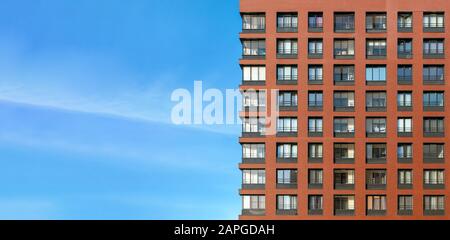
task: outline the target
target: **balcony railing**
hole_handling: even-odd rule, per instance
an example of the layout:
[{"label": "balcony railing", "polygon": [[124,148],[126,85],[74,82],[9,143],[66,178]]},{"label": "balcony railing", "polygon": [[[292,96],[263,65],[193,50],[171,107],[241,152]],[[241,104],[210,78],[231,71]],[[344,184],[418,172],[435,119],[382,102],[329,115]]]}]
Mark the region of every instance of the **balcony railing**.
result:
[{"label": "balcony railing", "polygon": [[354,23],[352,22],[348,22],[346,23],[336,23],[334,24],[334,28],[336,32],[353,32],[355,27]]}]

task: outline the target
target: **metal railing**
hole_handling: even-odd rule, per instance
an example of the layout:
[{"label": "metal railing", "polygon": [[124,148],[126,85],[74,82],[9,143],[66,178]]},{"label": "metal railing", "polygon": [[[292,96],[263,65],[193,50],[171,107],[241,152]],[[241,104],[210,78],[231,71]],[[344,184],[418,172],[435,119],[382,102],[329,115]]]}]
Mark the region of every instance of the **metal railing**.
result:
[{"label": "metal railing", "polygon": [[277,80],[284,81],[296,81],[298,80],[298,76],[296,75],[278,75],[277,78]]},{"label": "metal railing", "polygon": [[340,30],[354,30],[355,26],[353,22],[349,22],[347,23],[335,23],[334,25],[334,29],[339,31]]},{"label": "metal railing", "polygon": [[442,107],[444,106],[444,102],[442,101],[424,101],[424,106],[427,107]]},{"label": "metal railing", "polygon": [[426,74],[428,75],[423,75],[423,80],[426,81],[442,81],[444,80],[444,76],[443,74],[435,75],[434,74],[432,75]]},{"label": "metal railing", "polygon": [[412,23],[400,22],[397,24],[398,29],[399,28],[412,28]]},{"label": "metal railing", "polygon": [[294,55],[298,54],[298,49],[294,48],[295,49],[278,49],[277,52],[278,54],[289,55]]}]

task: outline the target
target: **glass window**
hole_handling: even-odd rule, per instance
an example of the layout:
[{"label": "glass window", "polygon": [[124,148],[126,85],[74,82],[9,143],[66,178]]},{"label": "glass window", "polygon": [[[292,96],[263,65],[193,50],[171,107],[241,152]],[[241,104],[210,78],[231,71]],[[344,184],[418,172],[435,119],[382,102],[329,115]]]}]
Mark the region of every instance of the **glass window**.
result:
[{"label": "glass window", "polygon": [[321,169],[310,169],[309,172],[308,176],[308,180],[309,184],[323,184],[323,170]]},{"label": "glass window", "polygon": [[297,132],[297,118],[283,117],[282,117],[278,119],[278,132]]},{"label": "glass window", "polygon": [[373,196],[367,196],[367,210],[386,210],[386,196],[382,195],[377,195]]},{"label": "glass window", "polygon": [[264,30],[265,28],[265,15],[261,14],[244,14],[242,15],[243,25],[243,30]]},{"label": "glass window", "polygon": [[265,184],[266,179],[265,176],[265,170],[253,170],[245,169],[247,170],[243,170],[243,184]]},{"label": "glass window", "polygon": [[297,14],[294,14],[285,13],[281,14],[278,14],[277,21],[277,27],[280,28],[297,28],[298,26],[298,19]]},{"label": "glass window", "polygon": [[308,152],[309,158],[322,158],[323,156],[323,145],[320,143],[310,143],[308,146]]},{"label": "glass window", "polygon": [[277,148],[277,158],[297,158],[298,154],[297,152],[298,150],[297,144],[293,144],[290,143],[286,144],[279,144]]},{"label": "glass window", "polygon": [[386,118],[367,118],[366,123],[366,131],[369,133],[386,133]]},{"label": "glass window", "polygon": [[355,54],[355,50],[354,43],[355,45],[354,39],[335,39],[334,42],[334,55],[337,56],[352,56]]},{"label": "glass window", "polygon": [[444,105],[444,92],[424,92],[423,97],[423,102],[424,106],[433,107],[443,107]]},{"label": "glass window", "polygon": [[308,70],[308,80],[311,81],[322,81],[323,79],[323,70],[322,65],[309,65]]},{"label": "glass window", "polygon": [[400,195],[398,198],[398,210],[413,210],[413,196],[407,195]]},{"label": "glass window", "polygon": [[323,125],[322,118],[309,118],[308,124],[308,128],[309,132],[322,132],[322,129]]},{"label": "glass window", "polygon": [[265,56],[266,52],[266,49],[265,40],[243,40],[243,55],[246,56]]},{"label": "glass window", "polygon": [[243,149],[243,158],[264,158],[265,156],[265,144],[244,144],[242,145]]},{"label": "glass window", "polygon": [[296,210],[297,208],[297,196],[293,195],[278,195],[277,198],[277,209],[280,210]]},{"label": "glass window", "polygon": [[243,66],[243,81],[265,81],[266,79],[266,70],[265,66]]},{"label": "glass window", "polygon": [[297,184],[297,174],[298,174],[297,170],[293,169],[285,169],[281,170],[277,170],[277,184]]},{"label": "glass window", "polygon": [[366,107],[386,107],[386,92],[367,92],[366,95]]},{"label": "glass window", "polygon": [[280,54],[296,54],[298,53],[298,49],[297,40],[295,39],[285,39],[281,40],[278,40],[278,44],[277,53]]},{"label": "glass window", "polygon": [[322,107],[323,105],[323,93],[319,91],[308,92],[308,106],[313,107]]},{"label": "glass window", "polygon": [[263,195],[244,195],[243,197],[242,195],[243,201],[243,209],[246,210],[261,210],[265,209],[265,196]]},{"label": "glass window", "polygon": [[386,81],[386,66],[367,66],[366,69],[366,81]]}]

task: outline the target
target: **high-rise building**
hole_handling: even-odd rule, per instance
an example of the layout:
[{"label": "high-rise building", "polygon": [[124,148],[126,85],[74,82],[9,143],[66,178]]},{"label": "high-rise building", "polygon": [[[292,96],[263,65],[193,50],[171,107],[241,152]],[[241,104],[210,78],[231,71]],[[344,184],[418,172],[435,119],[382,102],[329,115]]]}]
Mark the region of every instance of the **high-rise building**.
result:
[{"label": "high-rise building", "polygon": [[[450,4],[447,0],[240,0],[242,56],[240,63],[243,73],[240,91],[257,90],[251,94],[244,93],[242,114],[243,130],[240,140],[243,150],[242,162],[239,166],[242,172],[242,212],[239,219],[450,219],[450,144],[449,77],[449,30],[446,24],[450,22]],[[274,108],[279,110],[276,121],[267,121]],[[276,124],[276,133],[267,133],[268,124]]]}]

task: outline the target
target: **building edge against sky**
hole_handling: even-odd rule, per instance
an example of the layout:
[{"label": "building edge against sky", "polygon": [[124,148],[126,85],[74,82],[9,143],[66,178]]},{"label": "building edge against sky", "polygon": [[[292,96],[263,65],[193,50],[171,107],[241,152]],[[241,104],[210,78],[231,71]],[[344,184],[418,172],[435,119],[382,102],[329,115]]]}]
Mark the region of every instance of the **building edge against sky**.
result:
[{"label": "building edge against sky", "polygon": [[[391,1],[387,0],[240,0],[240,12],[243,22],[240,37],[243,53],[239,63],[243,72],[241,90],[256,89],[258,94],[244,95],[243,132],[239,140],[243,148],[242,163],[238,166],[242,172],[242,186],[239,192],[242,197],[242,219],[450,219],[449,172],[450,139],[448,131],[450,127],[448,62],[449,50],[448,29],[450,6],[446,0]],[[264,135],[264,125],[254,117],[255,113],[264,119],[264,112],[271,112],[270,89],[280,89],[275,98],[279,112],[276,135]]]}]

